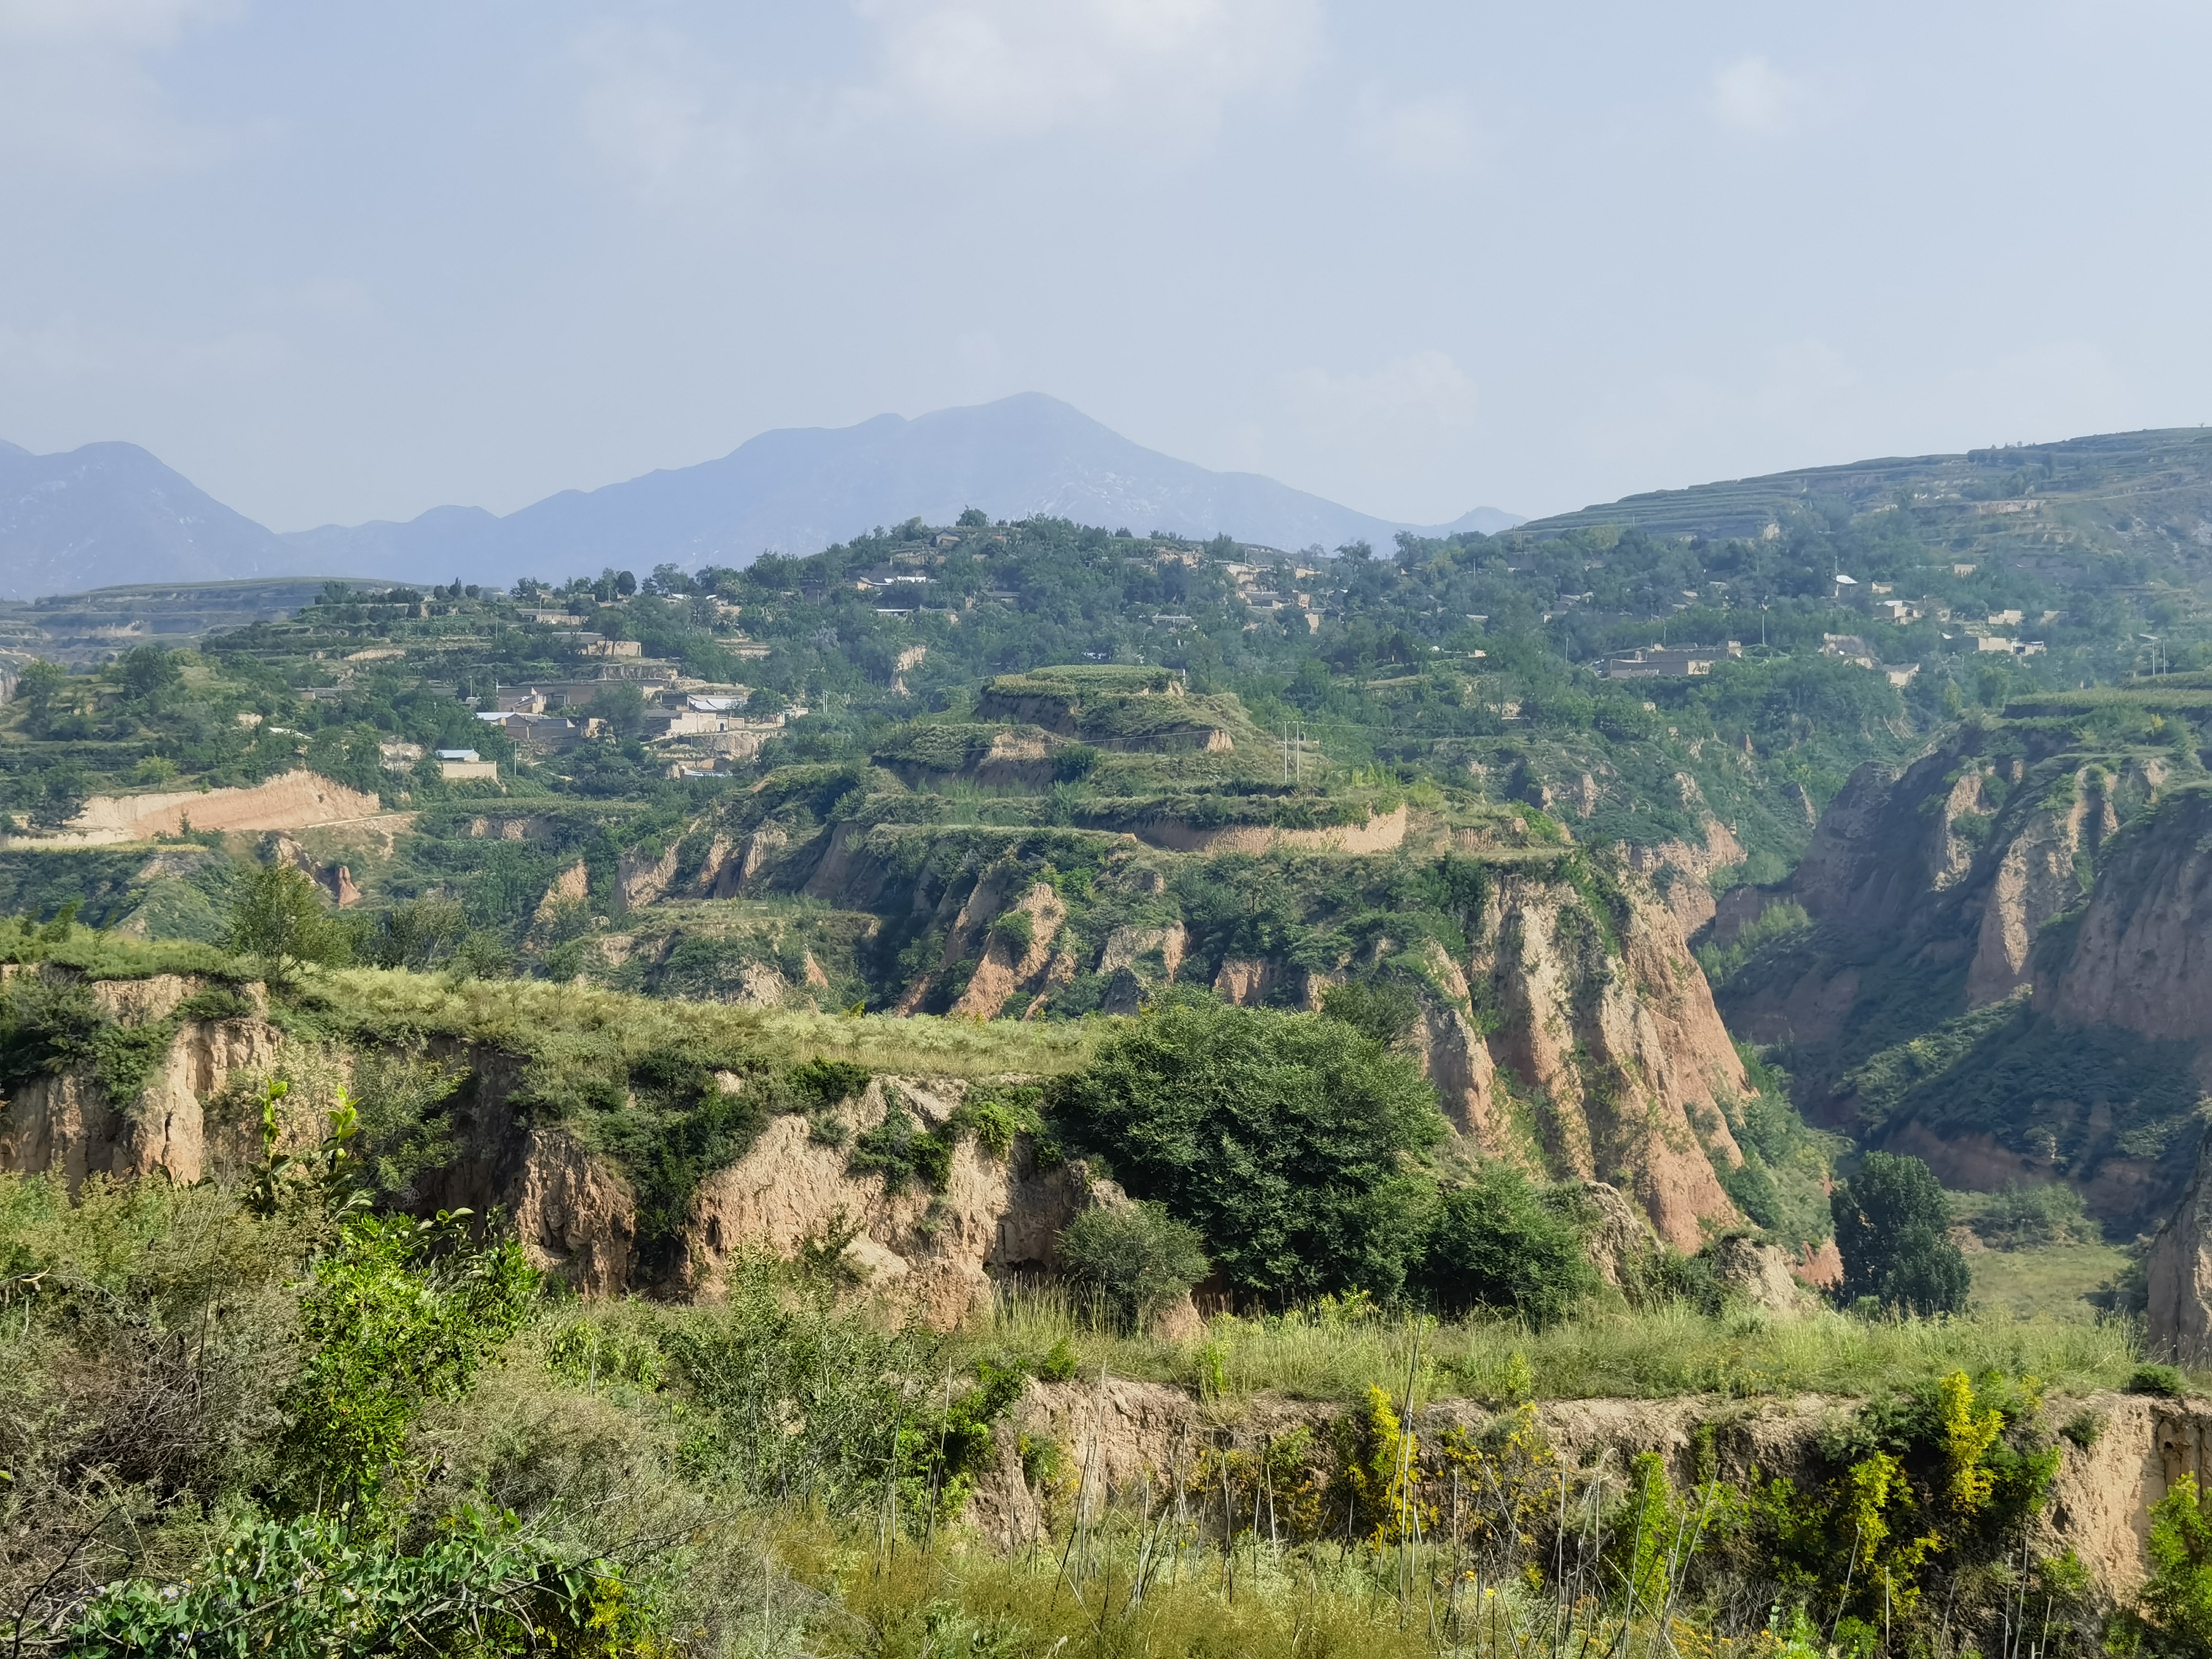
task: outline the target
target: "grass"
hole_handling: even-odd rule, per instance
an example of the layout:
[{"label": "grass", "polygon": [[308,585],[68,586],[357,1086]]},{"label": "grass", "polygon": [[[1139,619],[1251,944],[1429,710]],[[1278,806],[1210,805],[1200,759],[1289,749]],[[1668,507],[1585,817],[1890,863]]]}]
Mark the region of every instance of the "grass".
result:
[{"label": "grass", "polygon": [[627,1054],[640,1054],[659,1048],[740,1048],[775,1062],[820,1057],[864,1062],[872,1072],[973,1077],[1054,1074],[1081,1064],[1094,1034],[1080,1024],[986,1023],[926,1017],[845,1016],[796,1009],[762,1010],[710,1003],[647,999],[585,985],[533,980],[483,981],[373,969],[350,969],[317,975],[311,985],[323,1012],[358,1030],[372,1031],[386,1039],[449,1035],[530,1053],[542,1049],[550,1034],[566,1031],[612,1037]]},{"label": "grass", "polygon": [[1416,1401],[1463,1396],[1498,1404],[1532,1399],[1660,1398],[1711,1393],[1745,1398],[1814,1394],[1862,1398],[1935,1380],[1956,1370],[2037,1375],[2055,1393],[2076,1395],[2122,1385],[2142,1356],[2133,1322],[2114,1317],[2016,1316],[2005,1304],[1977,1309],[1967,1316],[1938,1321],[1865,1319],[1828,1310],[1788,1320],[1741,1311],[1710,1318],[1678,1306],[1644,1313],[1596,1311],[1540,1333],[1508,1321],[1435,1322],[1334,1309],[1262,1319],[1218,1316],[1188,1340],[1101,1334],[1066,1296],[1048,1289],[1006,1291],[963,1340],[974,1352],[1042,1356],[1064,1340],[1079,1358],[1079,1375],[1098,1372],[1178,1385],[1230,1408],[1267,1391],[1311,1401],[1356,1402],[1374,1385],[1401,1393],[1415,1352]]},{"label": "grass", "polygon": [[2076,1322],[2094,1322],[2100,1312],[2083,1298],[2118,1276],[2130,1262],[2126,1251],[2104,1243],[2078,1243],[2021,1250],[1976,1252],[1967,1258],[1973,1274],[1973,1303],[1977,1309],[1991,1314],[2004,1313],[2021,1319],[2043,1319]]}]

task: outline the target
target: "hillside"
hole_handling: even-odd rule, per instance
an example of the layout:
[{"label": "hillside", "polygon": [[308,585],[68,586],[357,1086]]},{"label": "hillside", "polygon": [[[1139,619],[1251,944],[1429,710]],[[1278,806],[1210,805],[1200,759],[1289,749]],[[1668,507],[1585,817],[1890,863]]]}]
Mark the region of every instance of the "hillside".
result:
[{"label": "hillside", "polygon": [[2202,1019],[2201,919],[2194,902],[2207,777],[2201,756],[2212,695],[2203,675],[2172,675],[2127,690],[2047,694],[2015,700],[2002,716],[1967,724],[1902,771],[1869,763],[1833,801],[1789,884],[1729,896],[1713,929],[1715,946],[1733,946],[1717,993],[1733,1030],[1777,1048],[1808,1113],[1878,1146],[1923,1156],[1954,1186],[1981,1190],[2057,1179],[2072,1183],[2122,1236],[2151,1230],[2172,1211],[2198,1158],[2200,1077],[2212,1030]]},{"label": "hillside", "polygon": [[[1326,561],[977,510],[784,559],[495,589],[329,582],[278,617],[63,667],[27,659],[1,717],[0,1226],[3,1585],[50,1644],[132,1651],[117,1632],[250,1628],[266,1651],[526,1638],[602,1653],[970,1651],[1346,1652],[1526,1651],[1533,1641],[1811,1655],[1831,1628],[1863,1653],[2003,1640],[2032,1585],[2060,1651],[2160,1632],[2180,1579],[2154,1549],[2194,1511],[2158,1449],[2206,1433],[2191,1319],[2212,1307],[2196,1110],[2202,678],[2124,679],[2129,629],[2177,590],[2130,566],[2028,653],[1985,649],[2050,583],[1999,566],[1964,574],[1881,516],[1702,546],[1609,529],[1422,538]],[[2198,1194],[2145,1273],[2160,1348],[2130,1314],[2125,1236]],[[1838,546],[1926,610],[1898,623],[1820,574]],[[1919,1210],[1886,1233],[1866,1219],[1888,1170],[1919,1171]],[[1662,629],[1703,671],[1621,678]],[[177,591],[167,614],[205,617],[223,597]]]}]

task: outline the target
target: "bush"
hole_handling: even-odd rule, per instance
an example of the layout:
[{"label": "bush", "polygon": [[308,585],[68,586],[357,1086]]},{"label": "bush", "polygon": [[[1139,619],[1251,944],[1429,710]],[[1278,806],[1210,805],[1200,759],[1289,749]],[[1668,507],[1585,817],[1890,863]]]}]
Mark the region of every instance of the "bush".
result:
[{"label": "bush", "polygon": [[2006,1187],[1970,1224],[1976,1234],[1994,1249],[2009,1250],[2096,1242],[2101,1234],[2077,1191],[2059,1182],[2024,1187],[2017,1183]]},{"label": "bush", "polygon": [[1400,1291],[1424,1237],[1425,1182],[1407,1172],[1406,1155],[1438,1141],[1447,1132],[1432,1091],[1413,1064],[1337,1021],[1228,1006],[1206,995],[1170,992],[1141,1018],[1103,1039],[1088,1069],[1055,1080],[1048,1092],[1049,1112],[1072,1151],[1101,1153],[1133,1196],[1158,1200],[1198,1228],[1210,1259],[1240,1292],[1281,1304],[1359,1286],[1383,1297]]},{"label": "bush", "polygon": [[2201,1655],[2212,1650],[2212,1517],[2207,1517],[2194,1476],[2184,1473],[2164,1498],[2153,1506],[2148,1552],[2154,1567],[2141,1597],[2148,1652],[2157,1655]]},{"label": "bush", "polygon": [[1386,982],[1349,983],[1330,988],[1322,999],[1321,1010],[1323,1018],[1340,1021],[1388,1048],[1407,1035],[1422,1014],[1419,997],[1406,985]]},{"label": "bush", "polygon": [[1600,1285],[1598,1275],[1587,1259],[1579,1195],[1568,1189],[1541,1190],[1516,1168],[1501,1162],[1486,1164],[1468,1186],[1444,1194],[1431,1227],[1418,1283],[1429,1301],[1440,1310],[1456,1312],[1472,1307],[1509,1308],[1537,1329],[1557,1323]]},{"label": "bush", "polygon": [[2190,1392],[2185,1377],[2177,1367],[2163,1364],[2144,1364],[2135,1368],[2125,1384],[2125,1392],[2176,1399],[2185,1398]]},{"label": "bush", "polygon": [[1126,1328],[1141,1330],[1206,1274],[1209,1266],[1197,1228],[1171,1218],[1158,1203],[1136,1203],[1124,1208],[1093,1208],[1081,1212],[1057,1239],[1060,1256],[1079,1283],[1097,1291],[1110,1306]]},{"label": "bush", "polygon": [[1831,1198],[1836,1238],[1844,1267],[1840,1295],[1845,1304],[1869,1297],[1887,1307],[1923,1315],[1964,1310],[1971,1288],[1971,1273],[1963,1255],[1948,1238],[1950,1209],[1942,1185],[1923,1161],[1876,1152],[1867,1155],[1859,1174],[1838,1185]]}]

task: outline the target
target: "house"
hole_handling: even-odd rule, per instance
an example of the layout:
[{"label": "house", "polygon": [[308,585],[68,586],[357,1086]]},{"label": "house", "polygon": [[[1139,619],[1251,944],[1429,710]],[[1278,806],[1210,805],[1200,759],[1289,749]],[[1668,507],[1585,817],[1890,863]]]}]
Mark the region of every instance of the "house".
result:
[{"label": "house", "polygon": [[441,778],[447,781],[477,779],[496,781],[498,775],[497,763],[483,761],[477,750],[471,749],[435,750]]},{"label": "house", "polygon": [[642,643],[639,641],[623,639],[599,639],[589,641],[583,646],[581,654],[592,657],[626,658],[642,658]]},{"label": "house", "polygon": [[1978,653],[2013,653],[2014,648],[2013,640],[2006,636],[1984,635],[1977,638],[1975,647]]},{"label": "house", "polygon": [[961,538],[956,532],[944,532],[939,533],[934,538],[934,545],[939,548],[950,548],[958,545]]},{"label": "house", "polygon": [[1919,618],[1922,613],[1919,607],[1909,601],[1890,599],[1876,601],[1873,607],[1873,615],[1876,620],[1902,625]]},{"label": "house", "polygon": [[516,615],[519,621],[541,626],[581,628],[582,617],[567,611],[539,609],[518,609]]},{"label": "house", "polygon": [[2024,619],[2022,611],[2019,609],[2008,609],[1990,612],[1987,620],[1990,626],[2016,626],[2021,625]]},{"label": "house", "polygon": [[1715,661],[1742,656],[1741,643],[1729,640],[1723,647],[1701,647],[1669,649],[1656,647],[1614,655],[1606,663],[1605,678],[1616,680],[1665,678],[1701,677],[1710,674]]},{"label": "house", "polygon": [[495,706],[499,711],[538,714],[544,713],[549,704],[545,693],[534,687],[498,689],[495,693]]},{"label": "house", "polygon": [[423,758],[425,751],[422,745],[403,741],[387,739],[380,743],[380,763],[383,770],[397,774],[407,772]]},{"label": "house", "polygon": [[516,713],[505,715],[503,724],[507,735],[518,745],[544,753],[568,752],[605,730],[605,720],[592,717],[580,722],[551,715]]}]

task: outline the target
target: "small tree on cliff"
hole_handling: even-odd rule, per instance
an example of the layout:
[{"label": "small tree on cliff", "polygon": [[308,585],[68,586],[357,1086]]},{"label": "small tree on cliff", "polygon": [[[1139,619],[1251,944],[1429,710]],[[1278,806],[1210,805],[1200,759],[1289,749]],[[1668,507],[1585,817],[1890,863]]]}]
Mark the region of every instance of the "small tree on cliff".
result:
[{"label": "small tree on cliff", "polygon": [[238,883],[232,902],[228,946],[234,952],[259,959],[271,981],[284,981],[302,963],[338,963],[350,957],[349,933],[326,910],[323,891],[308,876],[288,863],[276,863],[252,868]]},{"label": "small tree on cliff", "polygon": [[1846,1303],[1872,1297],[1887,1306],[1923,1315],[1960,1311],[1966,1306],[1972,1273],[1960,1249],[1949,1241],[1950,1207],[1939,1181],[1923,1160],[1878,1152],[1868,1153],[1859,1174],[1838,1185],[1831,1195],[1832,1215],[1844,1273],[1841,1292]]}]

